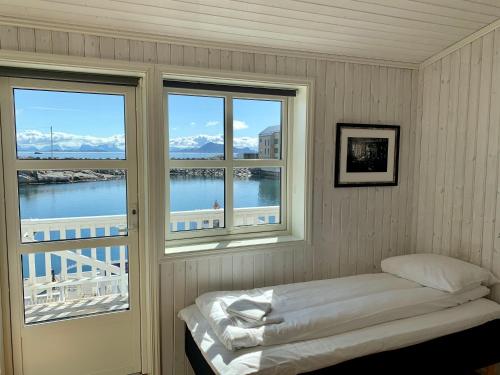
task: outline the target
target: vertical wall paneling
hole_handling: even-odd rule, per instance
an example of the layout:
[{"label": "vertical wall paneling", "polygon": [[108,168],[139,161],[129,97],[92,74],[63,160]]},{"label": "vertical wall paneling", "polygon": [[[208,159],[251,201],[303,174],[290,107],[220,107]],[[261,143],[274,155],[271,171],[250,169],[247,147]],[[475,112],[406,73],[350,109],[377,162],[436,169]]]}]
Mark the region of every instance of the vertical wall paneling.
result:
[{"label": "vertical wall paneling", "polygon": [[[315,78],[314,107],[313,159],[312,188],[313,203],[311,246],[287,245],[269,250],[262,249],[235,253],[203,255],[162,261],[160,265],[162,361],[163,374],[193,374],[192,370],[183,356],[183,325],[176,315],[181,308],[194,302],[197,296],[207,291],[249,288],[375,271],[379,270],[380,260],[384,257],[409,251],[407,238],[411,238],[411,227],[405,220],[414,207],[419,208],[429,189],[420,186],[428,177],[422,178],[423,172],[427,172],[421,163],[412,163],[412,155],[427,155],[420,146],[410,142],[414,133],[422,138],[422,145],[430,139],[431,123],[422,121],[422,127],[412,127],[420,113],[414,92],[416,87],[430,94],[432,89],[426,87],[438,73],[422,75],[405,69],[288,56],[237,51],[93,35],[18,27],[0,28],[0,48],[5,49],[119,60],[167,64],[304,77]],[[333,188],[336,126],[338,122],[401,124],[400,183],[398,187],[352,188]],[[458,208],[459,200],[453,188],[452,209]],[[432,99],[423,99],[422,107],[426,107],[437,100],[434,93]],[[425,223],[424,216],[415,216],[415,223]],[[481,48],[475,47],[474,57],[481,58]],[[457,123],[457,141],[464,130]],[[421,178],[417,187],[412,184],[414,176]],[[460,103],[469,100],[460,96],[457,101],[460,112]],[[461,63],[459,88],[462,88],[462,67]],[[488,150],[487,164],[494,162]],[[412,188],[419,198],[412,201]],[[415,239],[420,238],[421,232],[415,229]],[[493,219],[487,231],[491,237]],[[468,57],[460,53],[460,63]],[[484,193],[490,197],[496,190]],[[453,179],[457,183],[456,167]]]},{"label": "vertical wall paneling", "polygon": [[34,52],[35,50],[35,32],[33,28],[19,27],[18,30],[18,36],[19,50],[27,52]]},{"label": "vertical wall paneling", "polygon": [[117,60],[123,60],[127,61],[130,60],[130,45],[129,40],[125,39],[117,38],[114,42],[114,58]]},{"label": "vertical wall paneling", "polygon": [[100,55],[101,58],[110,59],[114,59],[116,55],[115,52],[115,39],[110,37],[100,37],[99,47]]},{"label": "vertical wall paneling", "polygon": [[230,51],[226,50],[221,50],[221,70],[229,70],[231,69],[232,61],[232,55]]},{"label": "vertical wall paneling", "polygon": [[84,56],[85,52],[85,39],[83,34],[75,33],[68,33],[69,45],[69,55],[76,56]]},{"label": "vertical wall paneling", "polygon": [[416,235],[412,243],[412,250],[418,252],[432,252],[455,256],[490,269],[498,275],[500,271],[500,259],[498,255],[500,250],[500,199],[499,158],[500,152],[500,109],[498,105],[500,85],[500,29],[497,29],[426,67],[423,72],[422,102],[422,122],[415,121],[417,134],[422,135],[415,137],[416,152],[420,152],[420,169],[414,173],[415,188],[418,192]]},{"label": "vertical wall paneling", "polygon": [[500,131],[499,127],[500,121],[500,107],[496,104],[500,98],[500,29],[496,29],[494,36],[494,45],[493,58],[492,79],[489,133],[489,141],[488,148],[486,185],[485,200],[485,221],[483,231],[483,248],[481,256],[481,264],[497,273],[500,269],[499,259],[495,257],[498,249],[496,246],[496,239],[500,229],[497,225],[499,221],[495,214],[500,211],[498,195],[499,177],[498,169],[500,165],[498,161],[500,142]]},{"label": "vertical wall paneling", "polygon": [[156,63],[157,61],[157,47],[155,42],[144,42],[143,45],[143,61],[147,63]]},{"label": "vertical wall paneling", "polygon": [[453,193],[452,226],[450,249],[451,255],[458,256],[465,259],[466,257],[461,245],[461,226],[463,214],[464,191],[465,185],[465,151],[467,135],[467,129],[468,111],[471,65],[471,45],[467,45],[459,51],[460,55],[459,96],[456,145],[455,146]]},{"label": "vertical wall paneling", "polygon": [[170,63],[171,55],[171,49],[170,44],[166,43],[158,43],[156,44],[157,52],[157,59],[159,64],[168,64]]},{"label": "vertical wall paneling", "polygon": [[217,69],[218,71],[221,67],[221,52],[219,49],[211,48],[209,49],[208,50],[208,67],[212,69]]},{"label": "vertical wall paneling", "polygon": [[[388,249],[387,256],[392,256],[396,254],[396,247],[398,231],[397,225],[398,227],[397,217],[399,210],[398,199],[399,201],[399,185],[393,188],[387,189],[391,193],[390,204],[388,202],[389,214],[388,229],[389,227]],[[396,124],[398,120],[398,97],[391,94],[388,95],[387,108],[387,117],[390,123]],[[400,81],[400,71],[393,68],[389,68],[388,73],[389,86],[390,93],[397,92]],[[401,154],[400,159],[401,161],[402,156]]]},{"label": "vertical wall paneling", "polygon": [[0,25],[0,48],[5,49],[14,50],[18,50],[19,46],[18,33],[18,27],[5,25]]},{"label": "vertical wall paneling", "polygon": [[35,32],[35,50],[36,52],[45,53],[52,53],[52,43],[51,32],[47,30],[36,29]]},{"label": "vertical wall paneling", "polygon": [[[401,133],[401,149],[406,151],[400,156],[400,168],[399,199],[398,230],[398,238],[395,251],[397,255],[402,255],[408,251],[407,244],[408,219],[409,215],[408,210],[408,202],[411,197],[409,193],[411,182],[411,161],[410,157],[414,144],[412,136],[412,126],[406,127],[403,125]],[[402,93],[399,99],[398,114],[399,117],[398,124],[410,124],[412,123],[412,73],[409,71],[401,71],[401,80],[399,89]]]},{"label": "vertical wall paneling", "polygon": [[419,145],[420,147],[420,132],[419,132],[421,120],[420,114],[421,104],[422,75],[416,71],[411,73],[411,107],[410,122],[412,125],[409,130],[410,143],[408,173],[408,198],[406,203],[407,209],[407,219],[405,223],[405,239],[404,243],[407,248],[405,251],[413,251],[416,228],[416,221],[418,196],[418,185],[414,183],[414,178],[420,155]]},{"label": "vertical wall paneling", "polygon": [[[53,31],[51,36],[52,40],[52,52],[55,54],[67,55],[69,52],[69,38],[68,33],[59,31]],[[113,58],[112,55],[111,58]]]},{"label": "vertical wall paneling", "polygon": [[443,213],[441,222],[442,227],[441,244],[434,244],[434,247],[439,246],[440,251],[444,254],[450,255],[449,251],[451,239],[452,217],[453,190],[454,170],[455,145],[457,140],[457,119],[459,90],[459,81],[460,55],[457,50],[450,56],[449,97],[447,107],[446,140],[445,144],[444,171],[442,192],[443,196]]},{"label": "vertical wall paneling", "polygon": [[99,58],[100,56],[99,37],[94,35],[85,35],[84,40],[84,51],[85,57],[92,57]]},{"label": "vertical wall paneling", "polygon": [[144,52],[143,41],[131,40],[129,44],[130,44],[130,60],[133,61],[142,62],[144,59]]},{"label": "vertical wall paneling", "polygon": [[171,64],[174,65],[182,65],[183,63],[183,47],[179,45],[172,44],[170,50],[171,48]]},{"label": "vertical wall paneling", "polygon": [[466,257],[466,259],[470,259],[471,253],[472,221],[473,200],[474,192],[475,164],[477,128],[481,71],[482,39],[472,42],[471,59],[471,71],[469,92],[468,115],[466,143],[464,191],[463,209],[461,225],[462,229],[461,246]]},{"label": "vertical wall paneling", "polygon": [[442,60],[440,85],[439,110],[437,133],[436,169],[434,201],[429,203],[433,206],[434,212],[432,239],[432,246],[433,250],[439,252],[441,247],[444,195],[445,166],[447,130],[447,126],[450,84],[450,55]]}]

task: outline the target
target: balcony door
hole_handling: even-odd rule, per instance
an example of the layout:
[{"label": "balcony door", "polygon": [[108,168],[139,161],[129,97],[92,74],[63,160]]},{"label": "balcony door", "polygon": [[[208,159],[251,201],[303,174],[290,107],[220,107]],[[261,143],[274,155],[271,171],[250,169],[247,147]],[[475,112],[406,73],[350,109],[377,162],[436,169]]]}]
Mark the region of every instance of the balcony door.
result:
[{"label": "balcony door", "polygon": [[0,83],[2,140],[5,184],[11,314],[15,374],[44,375],[132,374],[141,372],[139,284],[138,210],[135,87],[123,85],[80,83],[14,78],[3,78]]}]

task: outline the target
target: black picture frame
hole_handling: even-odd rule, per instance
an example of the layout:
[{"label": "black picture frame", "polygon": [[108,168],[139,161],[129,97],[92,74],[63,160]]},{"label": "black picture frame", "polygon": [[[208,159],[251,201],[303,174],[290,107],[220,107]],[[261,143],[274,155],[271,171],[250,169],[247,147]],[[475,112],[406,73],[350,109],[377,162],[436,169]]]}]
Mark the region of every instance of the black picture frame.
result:
[{"label": "black picture frame", "polygon": [[[359,187],[382,186],[398,186],[398,181],[399,157],[400,125],[361,124],[349,123],[337,123],[335,149],[335,170],[334,187]],[[374,130],[380,130],[385,131],[389,130],[394,132],[394,153],[391,155],[388,154],[389,150],[387,145],[389,141],[383,142],[384,146],[381,146],[382,150],[385,150],[387,153],[385,162],[387,162],[391,156],[393,158],[392,163],[393,168],[392,175],[392,180],[388,181],[379,181],[375,180],[371,181],[353,182],[351,181],[347,182],[341,180],[342,167],[346,173],[348,166],[348,160],[343,167],[341,164],[342,155],[345,151],[347,161],[347,154],[348,150],[342,150],[342,132],[347,129],[370,130],[372,134]],[[365,171],[352,171],[348,173],[355,173],[359,172],[364,173],[369,176],[369,174],[375,172]],[[377,138],[378,141],[389,138],[381,136],[381,139]],[[377,164],[372,163],[370,165],[377,169]],[[372,136],[366,140],[374,138]]]}]

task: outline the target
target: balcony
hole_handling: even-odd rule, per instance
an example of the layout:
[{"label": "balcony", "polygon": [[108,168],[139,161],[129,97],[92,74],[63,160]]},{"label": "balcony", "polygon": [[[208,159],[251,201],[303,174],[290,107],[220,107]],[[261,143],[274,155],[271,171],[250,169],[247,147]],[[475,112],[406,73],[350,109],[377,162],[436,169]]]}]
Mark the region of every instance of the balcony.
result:
[{"label": "balcony", "polygon": [[[114,246],[98,249],[72,250],[49,252],[37,255],[33,253],[27,254],[23,272],[25,319],[28,324],[120,310],[128,309],[128,255],[126,246]],[[21,229],[24,242],[85,237],[107,236],[127,233],[126,215],[103,216],[28,220],[21,220]],[[171,212],[170,230],[180,230],[224,227],[224,209],[208,209],[191,211]],[[279,206],[235,208],[234,218],[236,225],[255,225],[280,222],[280,211]],[[41,262],[40,255],[44,258]]]}]

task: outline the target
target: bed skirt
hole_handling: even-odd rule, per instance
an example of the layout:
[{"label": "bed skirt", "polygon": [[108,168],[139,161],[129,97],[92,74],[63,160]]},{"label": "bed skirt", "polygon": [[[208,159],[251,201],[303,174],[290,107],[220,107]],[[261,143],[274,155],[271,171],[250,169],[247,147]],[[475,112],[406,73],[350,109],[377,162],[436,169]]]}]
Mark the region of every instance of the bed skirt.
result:
[{"label": "bed skirt", "polygon": [[[500,336],[500,318],[476,327],[399,349],[376,353],[347,361],[325,368],[305,373],[303,375],[328,375],[377,374],[391,374],[395,375],[408,374],[447,374],[460,375],[473,374],[475,370],[500,362],[500,348],[497,341]],[[190,331],[186,327],[185,332],[185,352],[196,375],[215,375],[191,335]]]}]

